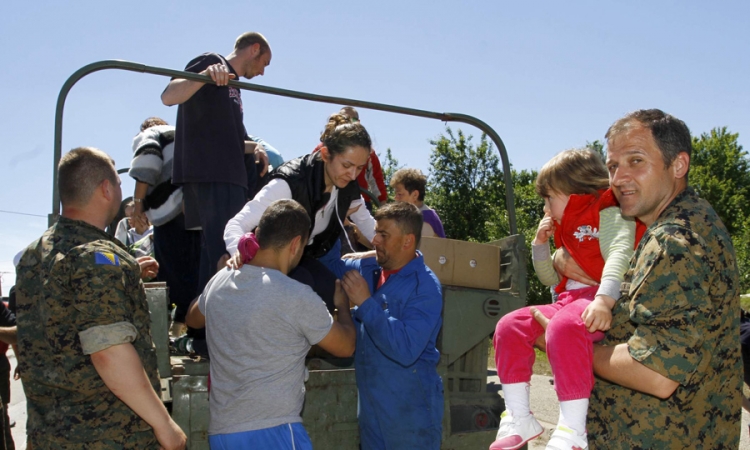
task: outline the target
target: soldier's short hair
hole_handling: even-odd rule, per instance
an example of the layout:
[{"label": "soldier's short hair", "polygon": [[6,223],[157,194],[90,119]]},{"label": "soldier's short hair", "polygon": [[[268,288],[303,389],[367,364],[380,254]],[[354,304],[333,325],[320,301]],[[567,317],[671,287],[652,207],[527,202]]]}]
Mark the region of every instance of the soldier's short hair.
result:
[{"label": "soldier's short hair", "polygon": [[535,187],[537,194],[543,197],[548,197],[553,191],[565,195],[580,194],[597,194],[599,190],[609,188],[609,175],[605,165],[600,155],[590,148],[566,150],[556,155],[541,168],[536,180]]},{"label": "soldier's short hair", "polygon": [[107,180],[114,185],[118,185],[119,183],[114,160],[104,152],[92,147],[78,147],[65,154],[61,159],[58,165],[58,187],[60,194],[60,200],[63,205],[86,205],[96,189],[103,181]]},{"label": "soldier's short hair", "polygon": [[261,34],[257,32],[246,32],[241,35],[236,39],[235,46],[235,50],[241,50],[256,44],[260,44],[260,51],[259,55],[262,55],[271,50],[268,42],[265,37]]},{"label": "soldier's short hair", "polygon": [[416,190],[419,192],[418,199],[419,201],[423,201],[425,197],[427,178],[419,169],[411,168],[403,168],[405,169],[400,169],[393,174],[390,181],[390,185],[395,188],[399,183],[410,193]]},{"label": "soldier's short hair", "polygon": [[386,220],[393,220],[397,225],[403,234],[412,234],[415,238],[415,247],[418,248],[420,241],[423,224],[423,217],[421,211],[415,205],[404,202],[389,203],[377,209],[374,214],[375,221]]},{"label": "soldier's short hair", "polygon": [[609,141],[614,137],[630,129],[633,125],[638,124],[650,130],[656,144],[660,150],[666,167],[670,166],[680,152],[686,152],[690,157],[692,150],[692,140],[689,129],[683,121],[658,109],[644,109],[629,113],[611,125],[604,137]]},{"label": "soldier's short hair", "polygon": [[306,245],[311,226],[311,220],[306,211],[297,201],[290,199],[282,199],[274,202],[268,206],[260,219],[256,233],[256,238],[260,249],[280,249],[286,246],[297,236],[301,236],[302,246]]}]

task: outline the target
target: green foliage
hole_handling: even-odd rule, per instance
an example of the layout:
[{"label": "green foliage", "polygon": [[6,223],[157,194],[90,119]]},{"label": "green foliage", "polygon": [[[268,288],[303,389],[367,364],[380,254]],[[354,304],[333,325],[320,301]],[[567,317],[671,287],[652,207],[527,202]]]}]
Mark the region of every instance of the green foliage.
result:
[{"label": "green foliage", "polygon": [[689,184],[693,186],[699,194],[711,204],[717,212],[729,231],[733,234],[741,230],[745,219],[750,217],[750,162],[747,158],[747,154],[738,143],[738,134],[730,134],[725,127],[712,129],[710,133],[704,133],[698,138],[693,138],[693,153],[691,159],[691,170],[689,174]]},{"label": "green foliage", "polygon": [[741,293],[750,294],[750,218],[747,218],[744,222],[743,226],[732,236],[733,244],[735,249],[740,277],[740,285]]},{"label": "green foliage", "polygon": [[[543,210],[544,200],[536,193],[535,184],[538,172],[523,170],[519,172],[512,170],[518,231],[524,235],[525,241],[530,250],[531,244],[535,237],[538,225],[544,216]],[[527,304],[532,305],[547,304],[551,303],[551,297],[550,288],[543,285],[535,274],[530,256],[527,262],[528,285],[527,296]]]},{"label": "green foliage", "polygon": [[738,134],[729,133],[726,127],[712,129],[709,133],[693,138],[693,152],[691,158],[691,169],[689,175],[689,184],[705,199],[712,205],[728,229],[732,237],[737,257],[742,292],[750,292],[750,162],[747,154],[738,143]]},{"label": "green foliage", "polygon": [[748,312],[750,312],[750,296],[742,296],[740,300],[740,304],[742,309]]},{"label": "green foliage", "polygon": [[[437,210],[443,222],[447,236],[453,239],[486,242],[507,237],[510,229],[506,212],[505,183],[498,156],[491,142],[483,134],[477,147],[473,145],[471,136],[465,136],[459,129],[456,136],[448,127],[445,134],[430,143],[434,146],[430,159],[431,165],[426,203]],[[543,214],[543,200],[536,194],[534,185],[537,175],[535,171],[512,171],[517,225],[529,248]],[[551,301],[549,289],[541,284],[535,276],[530,258],[527,262],[528,283],[527,300],[529,304],[545,304]]]},{"label": "green foliage", "polygon": [[437,210],[443,221],[446,235],[453,239],[481,242],[485,242],[498,238],[493,231],[505,229],[503,236],[507,236],[507,219],[497,211],[505,209],[504,186],[503,175],[499,165],[499,159],[486,135],[482,135],[478,147],[471,143],[472,136],[466,137],[460,129],[457,138],[450,128],[446,128],[447,137],[442,135],[430,143],[434,146],[430,159],[431,166],[428,182],[428,193],[426,203]]},{"label": "green foliage", "polygon": [[606,161],[606,153],[604,149],[604,143],[598,140],[596,140],[592,142],[587,141],[586,146],[587,147],[592,149],[598,153],[601,157],[602,161]]},{"label": "green foliage", "polygon": [[386,153],[385,160],[379,153],[378,156],[381,161],[381,165],[384,177],[384,181],[386,186],[389,198],[393,198],[394,195],[392,187],[390,185],[390,181],[394,173],[405,166],[399,166],[398,160],[393,156],[390,148],[387,148]]}]

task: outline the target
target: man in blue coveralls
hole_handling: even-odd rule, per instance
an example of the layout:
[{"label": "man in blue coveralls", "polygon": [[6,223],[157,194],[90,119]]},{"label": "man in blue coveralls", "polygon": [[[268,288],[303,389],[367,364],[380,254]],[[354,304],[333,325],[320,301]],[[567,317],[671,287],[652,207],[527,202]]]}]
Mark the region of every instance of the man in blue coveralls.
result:
[{"label": "man in blue coveralls", "polygon": [[413,205],[399,202],[382,206],[375,212],[376,234],[372,241],[376,254],[375,258],[336,260],[327,260],[328,265],[342,281],[342,285],[350,300],[356,305],[353,316],[357,332],[355,359],[356,376],[360,399],[359,425],[362,449],[440,449],[443,412],[443,385],[436,369],[440,356],[436,346],[436,340],[441,324],[442,297],[440,285],[435,275],[425,265],[423,257],[418,248],[423,222],[421,211]]}]

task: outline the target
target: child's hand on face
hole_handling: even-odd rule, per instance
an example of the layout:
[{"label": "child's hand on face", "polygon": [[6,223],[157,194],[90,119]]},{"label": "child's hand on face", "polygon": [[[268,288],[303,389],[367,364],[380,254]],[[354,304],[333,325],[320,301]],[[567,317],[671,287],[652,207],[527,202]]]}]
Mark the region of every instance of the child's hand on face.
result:
[{"label": "child's hand on face", "polygon": [[555,230],[556,226],[555,222],[549,214],[545,214],[545,217],[540,221],[536,236],[533,242],[534,245],[539,245],[547,243],[550,237],[554,235]]}]

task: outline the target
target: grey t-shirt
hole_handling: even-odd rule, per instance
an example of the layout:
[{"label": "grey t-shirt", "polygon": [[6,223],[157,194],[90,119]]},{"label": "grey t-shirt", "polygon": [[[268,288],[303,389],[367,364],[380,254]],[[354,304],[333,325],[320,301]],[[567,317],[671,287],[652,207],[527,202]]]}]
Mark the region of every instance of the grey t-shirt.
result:
[{"label": "grey t-shirt", "polygon": [[199,308],[206,318],[207,341],[211,357],[210,364],[211,381],[209,434],[226,434],[268,428],[287,423],[301,422],[301,414],[304,398],[304,359],[311,346],[321,341],[330,331],[333,320],[322,300],[311,288],[288,277],[277,270],[247,265],[238,270],[223,269],[211,279],[199,299]]}]

